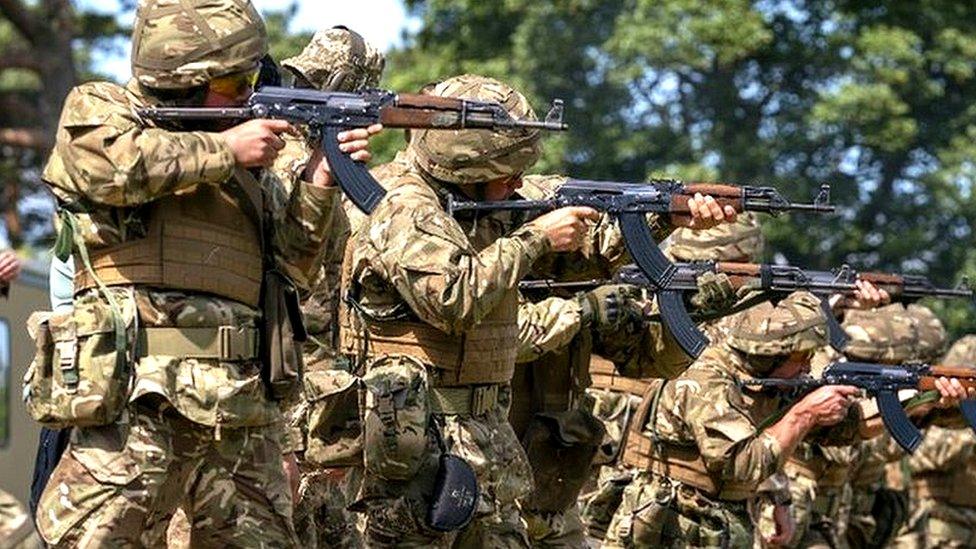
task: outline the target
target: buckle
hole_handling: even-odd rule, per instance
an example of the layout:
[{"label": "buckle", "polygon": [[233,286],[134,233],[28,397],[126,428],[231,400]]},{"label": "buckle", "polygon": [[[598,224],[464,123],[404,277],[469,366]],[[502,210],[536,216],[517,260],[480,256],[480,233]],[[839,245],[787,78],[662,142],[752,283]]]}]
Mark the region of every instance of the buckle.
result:
[{"label": "buckle", "polygon": [[493,384],[483,386],[473,387],[471,395],[471,415],[483,415],[495,408],[497,404],[498,400],[499,385]]},{"label": "buckle", "polygon": [[80,380],[80,374],[77,367],[76,357],[77,353],[77,340],[73,339],[70,340],[55,342],[55,349],[58,355],[58,367],[62,374],[62,379],[69,393],[76,393]]},{"label": "buckle", "polygon": [[218,333],[220,360],[229,362],[251,360],[257,356],[255,330],[249,327],[219,326]]}]

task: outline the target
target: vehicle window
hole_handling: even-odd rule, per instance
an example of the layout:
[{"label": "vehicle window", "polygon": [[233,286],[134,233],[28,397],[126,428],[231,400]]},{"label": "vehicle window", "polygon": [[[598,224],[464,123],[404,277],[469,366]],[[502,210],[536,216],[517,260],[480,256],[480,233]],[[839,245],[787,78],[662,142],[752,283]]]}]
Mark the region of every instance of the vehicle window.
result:
[{"label": "vehicle window", "polygon": [[10,378],[11,374],[10,332],[7,320],[0,318],[0,447],[6,447],[8,443],[9,433],[9,412],[11,404]]}]

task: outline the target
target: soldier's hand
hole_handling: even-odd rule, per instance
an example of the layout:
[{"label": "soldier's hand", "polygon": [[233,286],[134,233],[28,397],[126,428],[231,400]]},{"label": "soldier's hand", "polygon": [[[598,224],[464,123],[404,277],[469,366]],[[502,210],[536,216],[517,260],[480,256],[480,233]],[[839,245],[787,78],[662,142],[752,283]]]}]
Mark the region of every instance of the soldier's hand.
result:
[{"label": "soldier's hand", "polygon": [[735,221],[737,214],[734,208],[728,205],[723,207],[711,196],[698,193],[688,200],[689,215],[672,215],[672,225],[686,227],[696,230],[704,230],[712,228],[723,223],[731,223]]},{"label": "soldier's hand", "polygon": [[705,272],[698,277],[696,281],[699,290],[689,298],[693,306],[699,311],[724,311],[729,309],[737,302],[737,293],[726,273]]},{"label": "soldier's hand", "polygon": [[13,250],[5,250],[0,253],[0,283],[9,283],[18,277],[21,270],[21,262]]},{"label": "soldier's hand", "polygon": [[838,385],[821,387],[808,394],[795,404],[791,411],[807,421],[814,426],[828,426],[833,425],[841,421],[846,417],[848,409],[861,393],[857,387]]},{"label": "soldier's hand", "polygon": [[935,381],[935,386],[940,394],[940,399],[937,405],[941,408],[948,408],[958,406],[962,400],[976,398],[976,389],[971,388],[967,390],[959,380],[955,378],[938,377]]},{"label": "soldier's hand", "polygon": [[587,207],[565,207],[545,214],[535,219],[532,223],[540,228],[547,234],[553,252],[568,252],[577,250],[581,248],[588,234],[588,225],[586,221],[596,222],[600,215],[595,209]]},{"label": "soldier's hand", "polygon": [[257,119],[248,121],[221,132],[238,165],[245,168],[258,167],[266,167],[271,165],[285,144],[279,135],[283,133],[298,135],[297,130],[286,121],[280,120]]},{"label": "soldier's hand", "polygon": [[588,323],[596,329],[609,333],[624,329],[632,332],[642,324],[645,315],[644,302],[640,289],[634,286],[625,284],[614,284],[601,286],[590,291],[580,294],[578,298],[581,305],[584,324]]},{"label": "soldier's hand", "polygon": [[857,280],[855,283],[856,289],[853,297],[847,298],[844,303],[845,308],[854,309],[872,309],[890,303],[891,299],[889,293],[882,289],[877,288],[873,283],[863,280]]},{"label": "soldier's hand", "polygon": [[[338,133],[339,149],[349,154],[352,160],[360,162],[368,162],[371,158],[371,153],[369,149],[369,139],[383,129],[382,124],[375,124],[365,128],[359,128]],[[323,187],[335,185],[330,168],[320,148],[316,148],[306,168],[303,180],[310,181],[313,185]]]}]

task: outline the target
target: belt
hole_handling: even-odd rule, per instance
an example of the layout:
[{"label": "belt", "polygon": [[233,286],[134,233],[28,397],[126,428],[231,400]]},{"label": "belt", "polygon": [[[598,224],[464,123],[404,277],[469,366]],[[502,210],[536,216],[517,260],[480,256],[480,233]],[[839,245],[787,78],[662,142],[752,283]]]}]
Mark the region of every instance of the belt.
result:
[{"label": "belt", "polygon": [[252,360],[258,357],[259,337],[256,327],[219,326],[215,327],[151,327],[143,328],[138,331],[137,342],[138,356],[158,355],[202,359],[215,359],[227,362]]},{"label": "belt", "polygon": [[476,416],[485,414],[494,409],[498,406],[500,384],[463,387],[433,387],[429,389],[429,395],[430,409],[432,413]]}]

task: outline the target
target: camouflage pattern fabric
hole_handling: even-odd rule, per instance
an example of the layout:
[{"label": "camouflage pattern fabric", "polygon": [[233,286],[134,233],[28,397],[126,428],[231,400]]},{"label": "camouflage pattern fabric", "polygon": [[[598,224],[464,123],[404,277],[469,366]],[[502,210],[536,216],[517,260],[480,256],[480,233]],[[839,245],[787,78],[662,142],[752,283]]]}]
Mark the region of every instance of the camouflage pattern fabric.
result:
[{"label": "camouflage pattern fabric", "polygon": [[955,342],[950,348],[943,359],[942,364],[949,366],[962,366],[966,365],[971,366],[976,362],[976,335],[966,335]]},{"label": "camouflage pattern fabric", "polygon": [[385,63],[385,57],[379,50],[365,40],[357,33],[344,27],[335,27],[317,31],[300,54],[283,60],[281,66],[301,78],[314,89],[326,91],[354,91],[364,88],[374,88],[378,85]]},{"label": "camouflage pattern fabric", "polygon": [[732,503],[712,500],[695,490],[641,470],[623,492],[621,503],[608,530],[602,548],[670,547],[749,547],[753,542],[752,520],[743,502]]},{"label": "camouflage pattern fabric", "polygon": [[215,77],[256,68],[259,60],[267,53],[267,36],[263,20],[249,0],[192,1],[170,0],[140,0],[133,34],[132,73],[139,82],[148,87],[166,89],[184,89],[204,85]]},{"label": "camouflage pattern fabric", "polygon": [[36,534],[29,515],[25,509],[16,498],[0,489],[0,547],[15,549],[31,549],[42,547],[41,543]]},{"label": "camouflage pattern fabric", "polygon": [[535,303],[523,299],[519,306],[518,318],[519,332],[519,352],[517,362],[529,362],[569,345],[579,332],[582,326],[581,317],[581,306],[578,300],[551,297]]},{"label": "camouflage pattern fabric", "polygon": [[726,339],[728,346],[748,355],[759,356],[783,356],[794,352],[813,351],[823,346],[826,342],[826,327],[824,318],[817,298],[806,292],[796,292],[775,306],[766,301],[739,314]]},{"label": "camouflage pattern fabric", "polygon": [[299,492],[299,499],[295,506],[294,523],[303,547],[325,547],[341,549],[352,549],[364,546],[359,526],[359,515],[346,509],[355,499],[362,481],[362,469],[350,467],[303,472]]},{"label": "camouflage pattern fabric", "polygon": [[[524,171],[535,163],[541,154],[538,131],[525,129],[502,132],[480,129],[469,129],[450,132],[434,130],[420,130],[411,132],[410,148],[416,153],[417,164],[424,172],[441,181],[464,185],[477,184],[511,176]],[[448,79],[436,85],[430,94],[445,97],[473,98],[497,101],[516,119],[536,120],[536,115],[523,95],[501,82],[487,77],[467,74]]]},{"label": "camouflage pattern fabric", "polygon": [[216,441],[213,429],[191,422],[157,400],[149,397],[133,402],[120,420],[103,428],[75,429],[71,445],[55,470],[40,501],[37,526],[46,543],[62,546],[88,545],[95,546],[159,546],[165,542],[166,531],[176,507],[183,504],[188,511],[194,546],[286,546],[298,543],[292,524],[292,503],[280,459],[279,430],[278,426],[227,428]]},{"label": "camouflage pattern fabric", "polygon": [[639,470],[619,464],[600,466],[595,488],[591,491],[581,494],[579,502],[580,516],[584,526],[586,535],[592,539],[602,541],[605,537],[614,515],[622,503],[625,490],[633,481]]},{"label": "camouflage pattern fabric", "polygon": [[679,228],[672,233],[665,248],[665,253],[674,260],[683,262],[698,261],[715,261],[756,262],[762,257],[765,247],[765,241],[757,214],[746,212],[738,215],[735,223],[722,225],[706,230],[694,230],[686,228]]},{"label": "camouflage pattern fabric", "polygon": [[578,508],[574,506],[563,512],[547,513],[527,510],[523,510],[522,515],[526,523],[528,534],[532,548],[574,549],[586,546],[585,536]]},{"label": "camouflage pattern fabric", "polygon": [[850,359],[894,363],[911,360],[918,346],[918,331],[915,320],[908,314],[903,305],[896,303],[868,310],[851,310],[846,312],[842,326],[850,339],[843,353]]},{"label": "camouflage pattern fabric", "polygon": [[911,304],[906,307],[907,313],[915,323],[917,340],[913,360],[930,363],[937,361],[943,356],[947,342],[947,334],[944,325],[931,309],[923,305]]}]

